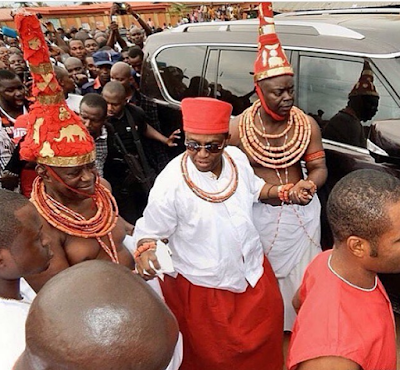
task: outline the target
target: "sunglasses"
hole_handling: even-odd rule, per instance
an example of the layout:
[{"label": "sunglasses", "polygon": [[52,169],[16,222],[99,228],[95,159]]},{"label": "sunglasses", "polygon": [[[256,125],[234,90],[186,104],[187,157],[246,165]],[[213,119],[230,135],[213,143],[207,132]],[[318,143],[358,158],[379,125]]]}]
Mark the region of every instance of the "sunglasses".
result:
[{"label": "sunglasses", "polygon": [[185,145],[188,151],[194,152],[194,151],[198,152],[203,148],[207,151],[211,153],[218,153],[223,149],[225,145],[225,140],[223,143],[219,144],[215,143],[211,143],[203,145],[201,145],[196,142],[185,142]]}]

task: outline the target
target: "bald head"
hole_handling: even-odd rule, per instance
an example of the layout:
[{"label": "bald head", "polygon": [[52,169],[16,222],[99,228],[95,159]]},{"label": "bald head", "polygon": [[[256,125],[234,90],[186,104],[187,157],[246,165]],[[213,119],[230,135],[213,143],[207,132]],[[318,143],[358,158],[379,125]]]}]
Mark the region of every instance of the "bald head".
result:
[{"label": "bald head", "polygon": [[129,78],[131,75],[131,69],[129,65],[127,63],[123,62],[116,62],[111,69],[111,73],[112,75],[114,71],[114,74],[118,73],[120,75],[126,78]]},{"label": "bald head", "polygon": [[[50,364],[52,369],[97,370],[101,369],[114,370],[162,370],[166,368],[172,356],[178,336],[178,327],[175,319],[170,311],[147,284],[125,267],[108,262],[96,260],[81,263],[65,270],[54,277],[42,288],[32,305],[26,323],[26,349],[21,357],[15,370],[34,370],[44,368]],[[36,366],[39,361],[42,367]]]},{"label": "bald head", "polygon": [[129,64],[128,64],[124,62],[116,62],[112,67],[110,72],[111,80],[112,81],[117,81],[121,83],[124,87],[127,95],[130,91],[131,90],[132,76],[131,72],[132,70]]},{"label": "bald head", "polygon": [[123,85],[118,81],[109,81],[104,87],[102,91],[102,94],[105,98],[106,94],[108,96],[112,95],[122,100],[125,100],[125,90]]},{"label": "bald head", "polygon": [[64,61],[64,65],[66,69],[71,77],[78,74],[83,74],[84,72],[83,64],[81,60],[79,58],[73,57],[69,57]]}]

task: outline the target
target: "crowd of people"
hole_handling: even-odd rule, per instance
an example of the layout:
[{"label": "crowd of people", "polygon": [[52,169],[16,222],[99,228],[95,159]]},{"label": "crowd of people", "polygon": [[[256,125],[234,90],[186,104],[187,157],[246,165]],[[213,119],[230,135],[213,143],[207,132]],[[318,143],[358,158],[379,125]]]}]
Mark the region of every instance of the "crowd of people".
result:
[{"label": "crowd of people", "polygon": [[[131,28],[127,44],[114,23],[106,33],[70,32],[68,37],[48,23],[44,33],[38,17],[21,9],[14,18],[19,38],[0,47],[0,165],[1,175],[0,206],[0,346],[0,368],[23,370],[56,369],[207,370],[254,369],[283,370],[285,349],[288,344],[287,369],[396,370],[396,345],[392,306],[376,273],[400,272],[399,232],[400,179],[371,170],[355,171],[338,182],[330,195],[327,210],[335,244],[332,250],[321,252],[319,189],[326,183],[327,171],[319,124],[294,105],[293,71],[275,32],[271,3],[259,5],[260,34],[258,55],[254,65],[254,82],[258,100],[232,120],[232,104],[209,97],[184,97],[181,106],[184,126],[163,136],[156,104],[140,91],[141,66],[146,35],[151,37],[152,25],[144,20],[126,3],[123,8],[143,26]],[[184,136],[184,151],[176,153],[176,141]],[[219,14],[233,14],[235,7],[223,6]],[[202,18],[210,11],[204,4],[198,11]],[[111,14],[121,12],[120,5],[113,4]]]}]

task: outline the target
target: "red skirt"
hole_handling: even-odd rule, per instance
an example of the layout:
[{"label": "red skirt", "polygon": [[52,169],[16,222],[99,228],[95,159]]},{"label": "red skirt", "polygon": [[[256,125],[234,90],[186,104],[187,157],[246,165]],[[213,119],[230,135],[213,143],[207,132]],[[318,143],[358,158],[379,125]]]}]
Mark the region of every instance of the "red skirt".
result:
[{"label": "red skirt", "polygon": [[180,275],[176,278],[166,276],[164,282],[160,282],[166,302],[177,318],[183,338],[183,362],[179,370],[283,370],[283,355],[282,351],[283,335],[283,304],[276,278],[269,263],[265,258],[264,267],[264,272],[254,289],[250,285],[244,293],[234,293],[226,290],[206,288],[194,285]]}]

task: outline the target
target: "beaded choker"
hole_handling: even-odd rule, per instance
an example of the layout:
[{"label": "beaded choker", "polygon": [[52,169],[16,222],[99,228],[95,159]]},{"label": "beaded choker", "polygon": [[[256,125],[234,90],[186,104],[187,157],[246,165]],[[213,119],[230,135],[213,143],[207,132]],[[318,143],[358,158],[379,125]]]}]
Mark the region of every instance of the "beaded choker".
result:
[{"label": "beaded choker", "polygon": [[192,190],[195,195],[206,201],[213,203],[221,203],[230,198],[235,192],[237,188],[238,184],[238,171],[236,165],[233,160],[228,153],[224,152],[224,155],[231,168],[231,175],[230,180],[228,184],[225,188],[218,192],[213,193],[205,191],[201,189],[191,180],[189,176],[187,167],[188,155],[186,152],[181,159],[181,169],[183,177],[188,187]]},{"label": "beaded choker", "polygon": [[[48,223],[57,229],[69,235],[84,238],[95,238],[103,249],[114,263],[119,263],[115,244],[111,233],[117,223],[118,217],[118,208],[115,200],[108,189],[101,185],[98,179],[96,180],[94,201],[97,209],[96,213],[91,219],[86,219],[80,214],[68,208],[50,196],[46,193],[43,181],[40,177],[37,177],[33,184],[31,200],[41,215]],[[111,248],[106,245],[100,238],[106,236],[109,238]]]},{"label": "beaded choker", "polygon": [[[301,160],[310,142],[311,136],[311,125],[305,114],[298,108],[292,107],[286,128],[281,134],[274,135],[261,132],[256,126],[255,118],[259,111],[261,106],[260,100],[258,100],[242,114],[239,125],[240,138],[246,152],[259,164],[265,167],[273,169],[283,169],[291,166]],[[261,142],[260,137],[267,139],[280,138],[287,134],[294,124],[294,132],[291,138],[281,146],[272,146],[267,143]],[[264,129],[264,126],[259,115],[260,123]]]}]

